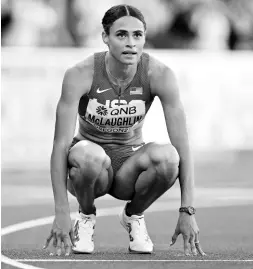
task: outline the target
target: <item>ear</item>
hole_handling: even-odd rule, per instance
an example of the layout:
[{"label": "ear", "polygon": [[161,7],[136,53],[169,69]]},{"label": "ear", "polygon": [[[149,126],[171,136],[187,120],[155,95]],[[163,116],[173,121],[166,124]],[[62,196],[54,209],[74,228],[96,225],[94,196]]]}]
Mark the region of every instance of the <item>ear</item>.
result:
[{"label": "ear", "polygon": [[103,31],[102,33],[102,37],[103,41],[107,46],[109,42],[109,40],[108,35]]}]

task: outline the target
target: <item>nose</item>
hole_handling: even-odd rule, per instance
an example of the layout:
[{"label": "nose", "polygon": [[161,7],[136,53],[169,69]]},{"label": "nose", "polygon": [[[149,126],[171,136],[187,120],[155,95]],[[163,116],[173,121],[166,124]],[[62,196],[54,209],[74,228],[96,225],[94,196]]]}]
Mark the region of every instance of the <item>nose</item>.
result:
[{"label": "nose", "polygon": [[128,40],[127,45],[127,46],[133,48],[131,47],[135,47],[135,42],[134,38],[130,36],[127,40]]}]

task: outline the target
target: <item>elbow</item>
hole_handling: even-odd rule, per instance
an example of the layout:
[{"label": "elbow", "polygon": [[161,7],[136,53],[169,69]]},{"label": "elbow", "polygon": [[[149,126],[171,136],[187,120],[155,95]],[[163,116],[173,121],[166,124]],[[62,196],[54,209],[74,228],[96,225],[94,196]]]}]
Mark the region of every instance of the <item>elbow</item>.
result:
[{"label": "elbow", "polygon": [[53,146],[52,155],[56,152],[59,152],[68,154],[71,143],[72,142],[64,141],[60,141],[55,139],[53,142]]}]

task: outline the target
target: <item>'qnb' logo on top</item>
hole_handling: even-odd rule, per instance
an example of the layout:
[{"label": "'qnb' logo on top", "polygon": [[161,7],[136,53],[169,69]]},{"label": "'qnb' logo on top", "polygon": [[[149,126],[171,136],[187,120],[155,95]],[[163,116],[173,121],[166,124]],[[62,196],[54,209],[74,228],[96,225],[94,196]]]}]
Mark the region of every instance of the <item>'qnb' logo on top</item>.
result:
[{"label": "'qnb' logo on top", "polygon": [[108,113],[107,109],[105,108],[107,107],[102,106],[98,106],[96,109],[97,114],[101,115],[102,116],[106,116]]}]

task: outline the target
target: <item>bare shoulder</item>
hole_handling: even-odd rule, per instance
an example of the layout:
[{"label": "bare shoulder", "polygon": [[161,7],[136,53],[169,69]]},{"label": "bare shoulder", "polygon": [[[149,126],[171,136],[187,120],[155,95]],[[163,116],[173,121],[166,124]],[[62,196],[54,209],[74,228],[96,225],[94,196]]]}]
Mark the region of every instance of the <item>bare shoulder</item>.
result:
[{"label": "bare shoulder", "polygon": [[149,74],[151,91],[154,96],[156,96],[157,95],[160,99],[175,94],[178,90],[176,79],[174,73],[171,68],[152,56],[150,56],[149,69]]},{"label": "bare shoulder", "polygon": [[149,58],[150,59],[149,62],[149,69],[150,75],[155,76],[161,74],[161,71],[164,72],[164,70],[168,68],[167,66],[156,58],[150,55]]},{"label": "bare shoulder", "polygon": [[72,67],[73,68],[79,71],[81,75],[85,75],[87,78],[87,75],[93,75],[94,69],[94,55],[91,55],[89,56],[83,60]]},{"label": "bare shoulder", "polygon": [[82,95],[88,93],[92,84],[94,69],[94,58],[93,54],[82,61],[67,69],[64,76],[63,83],[63,88],[71,89],[76,92],[75,93],[79,95],[82,94]]}]

